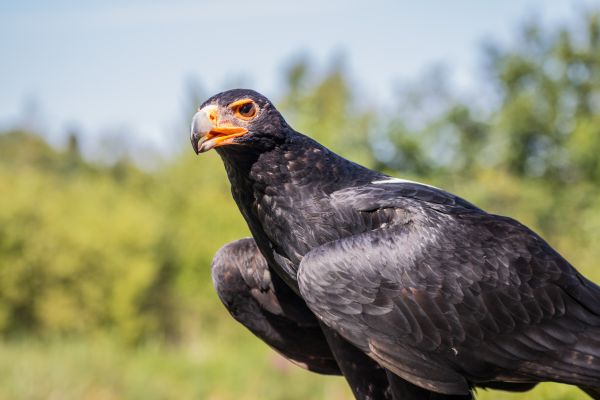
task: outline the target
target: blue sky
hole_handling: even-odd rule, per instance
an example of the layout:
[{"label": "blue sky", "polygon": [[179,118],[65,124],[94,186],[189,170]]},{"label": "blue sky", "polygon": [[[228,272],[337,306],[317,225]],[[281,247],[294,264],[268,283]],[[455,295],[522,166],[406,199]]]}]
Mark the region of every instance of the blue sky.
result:
[{"label": "blue sky", "polygon": [[592,5],[600,6],[600,1],[577,0],[399,1],[321,1],[307,0],[292,2],[271,0],[187,1],[4,1],[0,2],[0,126],[12,126],[35,108],[51,140],[57,141],[68,126],[75,126],[89,137],[98,137],[109,132],[127,132],[139,141],[165,148],[176,137],[185,111],[184,88],[189,78],[200,82],[208,94],[229,88],[240,80],[268,96],[276,97],[281,83],[281,70],[290,57],[307,54],[324,68],[332,55],[343,51],[352,77],[370,100],[377,102],[390,97],[393,83],[415,79],[432,64],[441,63],[448,66],[457,85],[467,87],[478,80],[480,47],[485,40],[508,42],[523,21],[537,17],[547,24],[566,21]]}]

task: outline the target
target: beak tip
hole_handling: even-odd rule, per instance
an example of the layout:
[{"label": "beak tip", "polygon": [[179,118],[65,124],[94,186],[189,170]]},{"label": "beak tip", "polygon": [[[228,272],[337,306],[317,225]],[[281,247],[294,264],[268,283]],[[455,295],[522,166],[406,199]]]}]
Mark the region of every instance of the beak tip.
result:
[{"label": "beak tip", "polygon": [[199,135],[195,132],[193,132],[190,138],[192,146],[193,149],[196,154],[198,154],[200,153],[199,146],[199,139],[200,139]]}]

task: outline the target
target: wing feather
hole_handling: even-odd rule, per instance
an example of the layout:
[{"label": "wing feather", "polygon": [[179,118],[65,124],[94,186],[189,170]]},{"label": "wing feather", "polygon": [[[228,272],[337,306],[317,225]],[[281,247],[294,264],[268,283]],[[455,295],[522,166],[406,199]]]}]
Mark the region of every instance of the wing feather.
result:
[{"label": "wing feather", "polygon": [[301,262],[298,275],[300,291],[312,311],[324,322],[384,366],[405,379],[425,388],[448,394],[465,394],[471,384],[499,380],[526,381],[553,380],[582,385],[592,385],[600,380],[600,360],[596,337],[600,337],[600,288],[585,279],[537,235],[514,220],[485,213],[458,198],[429,192],[434,189],[405,188],[406,197],[398,196],[398,188],[387,202],[376,196],[383,193],[369,189],[351,196],[347,193],[333,195],[335,201],[345,201],[360,212],[403,207],[400,211],[386,213],[398,217],[375,229],[326,244],[310,251]]}]

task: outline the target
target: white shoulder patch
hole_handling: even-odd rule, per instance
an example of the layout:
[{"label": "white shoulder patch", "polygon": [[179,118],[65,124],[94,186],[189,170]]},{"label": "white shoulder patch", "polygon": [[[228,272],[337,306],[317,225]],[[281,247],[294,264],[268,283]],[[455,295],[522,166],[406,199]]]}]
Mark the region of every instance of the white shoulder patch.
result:
[{"label": "white shoulder patch", "polygon": [[416,184],[433,188],[438,189],[437,187],[427,184],[419,182],[408,180],[397,178],[388,178],[388,179],[373,181],[372,184],[384,184],[405,183],[409,183]]}]

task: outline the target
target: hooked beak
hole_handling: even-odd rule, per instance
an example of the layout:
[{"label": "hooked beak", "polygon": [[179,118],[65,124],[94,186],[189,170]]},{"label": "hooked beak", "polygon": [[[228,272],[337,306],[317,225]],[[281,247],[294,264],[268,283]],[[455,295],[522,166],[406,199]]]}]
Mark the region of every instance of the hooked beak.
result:
[{"label": "hooked beak", "polygon": [[218,118],[218,111],[217,106],[212,105],[205,107],[197,112],[192,119],[191,130],[191,140],[192,146],[196,154],[208,151],[213,148],[232,143],[233,139],[246,134],[248,130],[242,127],[233,125],[229,123],[219,123]]}]

